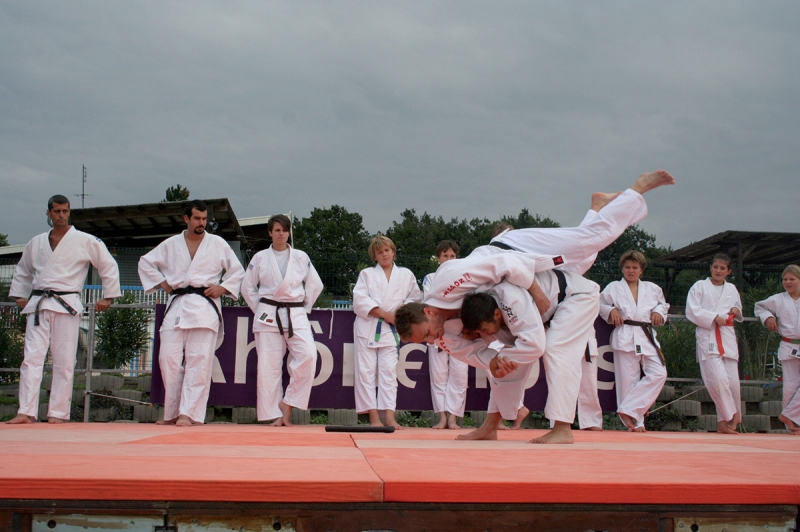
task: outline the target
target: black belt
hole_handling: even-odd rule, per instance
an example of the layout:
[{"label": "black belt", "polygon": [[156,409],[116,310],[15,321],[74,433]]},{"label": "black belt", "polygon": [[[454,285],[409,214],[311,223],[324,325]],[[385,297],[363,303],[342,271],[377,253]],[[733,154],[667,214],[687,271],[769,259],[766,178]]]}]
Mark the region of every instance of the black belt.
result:
[{"label": "black belt", "polygon": [[497,247],[504,250],[515,251],[519,251],[514,248],[502,242],[497,241],[493,241],[489,243],[490,246]]},{"label": "black belt", "polygon": [[37,303],[34,318],[34,325],[37,326],[40,324],[39,317],[40,306],[43,299],[48,297],[52,297],[68,311],[73,316],[77,314],[77,311],[64,300],[60,296],[72,294],[79,294],[79,292],[71,291],[65,291],[43,290],[33,289],[30,296],[42,296],[40,300]]},{"label": "black belt", "polygon": [[[556,275],[559,287],[559,291],[557,299],[557,305],[560,305],[564,300],[566,296],[566,291],[567,285],[566,278],[563,272],[559,270],[552,270],[555,275]],[[552,320],[552,316],[548,321],[544,323],[545,328],[549,328],[550,322]]]},{"label": "black belt", "polygon": [[663,366],[666,366],[666,363],[664,355],[662,351],[656,342],[653,332],[653,327],[651,323],[631,320],[625,320],[622,322],[626,325],[637,326],[641,327],[647,337],[655,348],[659,356],[659,358]]},{"label": "black belt", "polygon": [[[266,304],[277,307],[275,313],[277,326],[281,335],[283,335],[284,331],[278,310],[281,308],[299,308],[304,307],[304,302],[282,302],[276,301],[266,298],[260,298],[259,301]],[[293,329],[291,315],[291,311],[287,310],[288,322],[288,336],[289,338],[293,337]]]},{"label": "black belt", "polygon": [[177,297],[188,294],[200,295],[209,302],[214,309],[218,317],[219,322],[222,323],[222,317],[219,309],[212,299],[203,293],[209,288],[207,287],[201,287],[187,286],[189,287],[178,288],[174,289],[170,295],[177,296],[171,300],[167,306],[164,314],[165,318],[172,304]]}]

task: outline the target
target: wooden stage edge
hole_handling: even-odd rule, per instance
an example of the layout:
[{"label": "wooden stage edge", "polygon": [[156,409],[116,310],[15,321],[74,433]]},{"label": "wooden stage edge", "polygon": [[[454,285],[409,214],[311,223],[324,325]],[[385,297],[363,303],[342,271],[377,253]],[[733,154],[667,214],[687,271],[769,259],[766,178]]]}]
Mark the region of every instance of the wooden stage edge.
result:
[{"label": "wooden stage edge", "polygon": [[0,531],[151,530],[306,530],[642,530],[692,532],[718,530],[796,530],[800,497],[800,436],[773,434],[722,435],[703,433],[575,432],[575,445],[535,445],[526,443],[544,430],[500,431],[498,441],[455,441],[465,430],[406,429],[392,434],[325,433],[322,426],[280,427],[220,424],[186,428],[127,423],[50,425],[42,423],[19,427],[0,424]]}]

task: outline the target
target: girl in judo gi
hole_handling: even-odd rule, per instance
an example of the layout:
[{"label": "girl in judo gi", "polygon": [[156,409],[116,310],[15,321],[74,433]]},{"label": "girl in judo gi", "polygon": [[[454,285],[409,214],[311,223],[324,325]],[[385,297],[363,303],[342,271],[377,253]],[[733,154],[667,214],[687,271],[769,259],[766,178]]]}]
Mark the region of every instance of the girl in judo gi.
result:
[{"label": "girl in judo gi", "polygon": [[622,255],[619,262],[624,279],[609,283],[600,295],[600,317],[616,327],[611,336],[611,344],[614,354],[615,383],[617,402],[617,413],[630,432],[645,432],[644,416],[656,400],[667,378],[665,362],[652,327],[661,325],[665,322],[669,307],[659,286],[640,279],[648,263],[642,252],[631,250]]},{"label": "girl in judo gi", "polygon": [[399,338],[394,325],[394,312],[401,304],[420,301],[421,293],[413,273],[409,270],[395,265],[396,246],[389,238],[380,235],[373,238],[369,246],[369,254],[375,265],[361,271],[353,292],[353,309],[356,315],[354,326],[354,382],[355,404],[358,413],[369,413],[370,426],[383,426],[378,410],[385,410],[385,425],[401,429],[395,418],[397,387],[396,367],[399,353]]},{"label": "girl in judo gi", "polygon": [[686,311],[687,318],[696,325],[696,348],[703,381],[716,406],[719,433],[736,434],[736,429],[741,420],[741,397],[738,367],[739,351],[733,323],[743,321],[741,300],[736,287],[724,279],[731,273],[730,257],[724,254],[716,254],[710,267],[711,277],[697,282],[691,288],[687,298]]},{"label": "girl in judo gi", "polygon": [[783,395],[782,410],[779,419],[792,434],[800,435],[800,265],[788,265],[782,273],[782,282],[785,292],[777,294],[755,304],[755,314],[769,331],[781,333],[781,340],[778,350],[778,357],[781,362],[783,379]]}]

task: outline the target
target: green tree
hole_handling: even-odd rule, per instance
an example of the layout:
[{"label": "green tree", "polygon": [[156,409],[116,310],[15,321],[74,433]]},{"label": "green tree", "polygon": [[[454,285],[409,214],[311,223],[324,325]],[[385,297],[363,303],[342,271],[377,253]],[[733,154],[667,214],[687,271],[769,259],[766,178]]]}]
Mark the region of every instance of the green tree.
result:
[{"label": "green tree", "polygon": [[[149,339],[147,328],[148,317],[146,309],[118,308],[112,308],[97,315],[96,334],[97,341],[95,359],[110,368],[122,368],[137,356],[147,345]],[[134,294],[128,293],[117,299],[116,304],[129,304],[136,303],[136,298]]]},{"label": "green tree", "polygon": [[527,208],[523,208],[516,217],[508,216],[502,217],[501,221],[512,225],[515,229],[532,228],[551,228],[560,227],[560,224],[548,217],[541,217],[539,214],[531,215]]},{"label": "green tree", "polygon": [[363,218],[359,213],[349,213],[345,207],[333,205],[329,208],[314,208],[307,218],[297,219],[294,223],[293,232],[294,246],[308,254],[324,283],[327,292],[336,296],[349,297],[351,284],[356,282],[360,265],[372,264],[367,252],[370,236],[363,226]]},{"label": "green tree", "polygon": [[7,238],[9,236],[6,234],[0,234],[0,247],[7,246],[9,245]]},{"label": "green tree", "polygon": [[[20,367],[23,360],[24,334],[26,322],[26,317],[15,307],[4,306],[0,308],[0,368],[15,368]],[[9,284],[0,279],[0,299],[4,300],[8,299]],[[15,381],[18,377],[18,373],[0,373],[0,383]]]},{"label": "green tree", "polygon": [[165,199],[161,202],[168,202],[185,201],[189,199],[190,193],[189,189],[178,184],[177,185],[168,187],[165,194]]}]

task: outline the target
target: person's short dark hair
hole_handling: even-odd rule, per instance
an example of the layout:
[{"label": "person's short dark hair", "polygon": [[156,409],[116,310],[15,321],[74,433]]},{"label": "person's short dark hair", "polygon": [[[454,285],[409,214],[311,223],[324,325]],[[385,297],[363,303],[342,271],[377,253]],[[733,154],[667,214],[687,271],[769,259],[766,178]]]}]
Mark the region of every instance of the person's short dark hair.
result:
[{"label": "person's short dark hair", "polygon": [[427,317],[424,313],[424,309],[429,306],[423,303],[411,302],[400,306],[395,313],[395,327],[397,332],[401,339],[405,341],[409,339],[412,333],[411,329],[412,325],[419,325],[427,321]]},{"label": "person's short dark hair", "polygon": [[289,217],[283,214],[277,214],[272,216],[268,220],[267,225],[268,231],[272,231],[273,227],[276,222],[280,224],[286,231],[291,231],[291,221]]},{"label": "person's short dark hair", "polygon": [[500,234],[507,230],[514,230],[514,226],[506,222],[498,222],[495,226],[492,233],[491,238],[494,238]]},{"label": "person's short dark hair", "polygon": [[206,212],[208,209],[207,205],[204,201],[197,199],[186,202],[184,209],[184,215],[191,218],[193,209],[195,209],[201,212]]},{"label": "person's short dark hair", "polygon": [[47,204],[48,206],[48,211],[52,210],[54,204],[65,204],[70,207],[70,202],[68,198],[63,195],[57,194],[50,197]]},{"label": "person's short dark hair", "polygon": [[443,253],[449,250],[453,250],[457,258],[459,257],[460,248],[456,242],[452,240],[443,240],[435,247],[435,252],[437,259]]},{"label": "person's short dark hair", "polygon": [[465,296],[462,303],[461,314],[461,319],[465,329],[474,330],[480,329],[481,325],[486,322],[494,322],[494,311],[499,308],[494,298],[490,295],[486,293],[472,293]]},{"label": "person's short dark hair", "polygon": [[714,264],[714,262],[718,261],[718,260],[726,263],[728,267],[729,271],[731,268],[732,270],[731,265],[732,260],[730,256],[724,253],[717,253],[719,254],[715,254],[710,264]]}]

